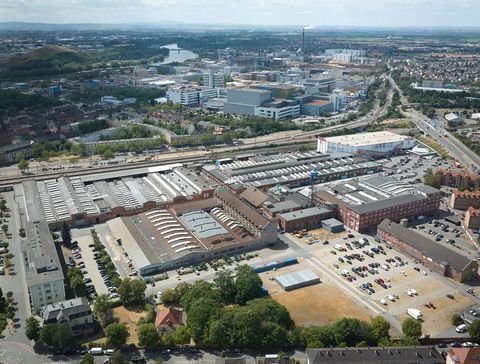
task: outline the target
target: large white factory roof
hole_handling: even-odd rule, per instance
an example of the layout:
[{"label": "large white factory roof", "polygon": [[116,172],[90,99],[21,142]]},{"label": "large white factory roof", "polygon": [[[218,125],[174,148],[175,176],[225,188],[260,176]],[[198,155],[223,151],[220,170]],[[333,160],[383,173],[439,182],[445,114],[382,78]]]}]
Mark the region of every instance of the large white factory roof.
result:
[{"label": "large white factory roof", "polygon": [[387,131],[380,131],[378,132],[372,132],[366,133],[354,134],[323,138],[326,142],[333,143],[344,144],[352,146],[363,146],[379,144],[388,143],[401,142],[412,138]]}]

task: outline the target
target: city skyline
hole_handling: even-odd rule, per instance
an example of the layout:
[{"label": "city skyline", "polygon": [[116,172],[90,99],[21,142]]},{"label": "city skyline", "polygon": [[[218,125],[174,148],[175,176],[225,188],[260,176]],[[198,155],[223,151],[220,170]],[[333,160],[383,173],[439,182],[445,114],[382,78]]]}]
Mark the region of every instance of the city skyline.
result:
[{"label": "city skyline", "polygon": [[318,26],[401,27],[441,27],[445,26],[472,27],[480,25],[475,14],[480,13],[480,1],[460,0],[453,4],[445,0],[436,1],[430,0],[388,0],[384,1],[368,0],[359,2],[351,0],[329,1],[300,0],[294,3],[286,0],[267,0],[260,3],[250,0],[243,0],[235,2],[226,2],[218,0],[185,0],[180,3],[170,0],[76,0],[69,2],[62,0],[52,0],[47,3],[37,0],[1,0],[2,13],[0,17],[1,22],[15,21],[24,22],[59,23],[109,23],[114,24],[144,22],[156,23],[169,22],[180,22],[198,24],[237,24],[257,26],[311,24]]}]

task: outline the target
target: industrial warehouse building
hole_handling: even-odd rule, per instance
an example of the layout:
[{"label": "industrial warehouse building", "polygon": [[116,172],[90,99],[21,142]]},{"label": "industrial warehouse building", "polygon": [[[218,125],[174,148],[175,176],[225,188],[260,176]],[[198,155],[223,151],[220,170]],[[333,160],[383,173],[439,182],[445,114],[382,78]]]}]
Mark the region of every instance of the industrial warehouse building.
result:
[{"label": "industrial warehouse building", "polygon": [[310,207],[310,208],[284,213],[278,215],[278,220],[279,226],[282,231],[288,232],[292,232],[301,230],[306,229],[313,229],[321,226],[321,221],[333,216],[334,212],[330,209],[325,208],[321,207]]},{"label": "industrial warehouse building", "polygon": [[430,215],[438,209],[441,198],[441,191],[426,185],[418,185],[414,186],[407,183],[397,181],[390,177],[372,177],[364,180],[353,179],[345,182],[332,183],[328,186],[323,186],[316,189],[315,198],[317,205],[335,206],[338,218],[345,226],[356,231],[363,232],[376,228],[378,224],[386,218],[399,222],[402,218],[413,219],[417,217]]},{"label": "industrial warehouse building", "polygon": [[322,221],[322,227],[332,233],[337,233],[341,232],[345,230],[343,223],[334,218],[330,218]]},{"label": "industrial warehouse building", "polygon": [[378,156],[378,157],[395,154],[399,154],[407,150],[412,149],[415,145],[415,138],[401,135],[387,131],[366,133],[353,134],[331,137],[325,137],[319,136],[318,139],[317,151],[321,153],[333,153],[337,152],[350,153],[359,156]]},{"label": "industrial warehouse building", "polygon": [[116,217],[134,215],[158,207],[167,207],[174,203],[211,198],[214,190],[205,179],[180,164],[170,164],[161,166],[140,168],[78,176],[36,181],[32,180],[23,182],[22,186],[26,199],[30,201],[28,213],[31,220],[46,220],[50,228],[59,228],[64,220],[72,226],[80,226],[104,222]]},{"label": "industrial warehouse building", "polygon": [[418,232],[409,229],[386,218],[378,227],[377,236],[381,239],[390,244],[396,249],[411,256],[412,257],[419,260],[427,267],[443,275],[454,279],[459,282],[464,282],[476,278],[478,274],[478,263],[461,254],[447,247],[432,240],[426,236]]},{"label": "industrial warehouse building", "polygon": [[245,160],[222,160],[215,164],[203,166],[202,173],[208,178],[220,184],[225,184],[233,191],[239,194],[250,186],[265,192],[272,187],[282,185],[290,187],[297,187],[306,185],[310,183],[310,173],[314,168],[319,173],[314,183],[320,183],[375,173],[382,171],[382,164],[358,159],[350,154],[344,153],[321,154],[316,152],[299,152],[297,153],[288,153],[265,156],[253,156]]},{"label": "industrial warehouse building", "polygon": [[231,254],[236,254],[244,251],[259,249],[277,241],[277,230],[275,224],[269,221],[255,210],[241,201],[230,193],[219,188],[215,193],[216,198],[202,200],[173,205],[168,208],[156,208],[131,217],[118,217],[107,222],[114,238],[119,241],[134,268],[143,276],[155,274],[167,270],[176,269],[198,263],[202,261]]},{"label": "industrial warehouse building", "polygon": [[296,289],[301,288],[320,283],[320,278],[314,273],[311,270],[307,269],[305,270],[299,271],[275,277],[275,279],[282,289],[286,291],[291,291]]}]

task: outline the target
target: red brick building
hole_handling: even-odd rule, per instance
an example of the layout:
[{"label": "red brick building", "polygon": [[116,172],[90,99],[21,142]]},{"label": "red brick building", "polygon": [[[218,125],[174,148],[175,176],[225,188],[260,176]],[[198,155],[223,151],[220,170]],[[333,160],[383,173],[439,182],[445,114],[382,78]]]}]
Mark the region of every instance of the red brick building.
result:
[{"label": "red brick building", "polygon": [[470,173],[462,171],[449,170],[440,168],[435,171],[435,174],[442,176],[442,185],[458,188],[462,186],[464,187],[476,189],[480,188],[480,175]]},{"label": "red brick building", "polygon": [[472,207],[470,207],[465,214],[465,227],[469,229],[480,229],[480,209],[476,209]]},{"label": "red brick building", "polygon": [[435,271],[443,275],[454,279],[459,282],[464,282],[476,278],[478,270],[478,263],[444,245],[437,243],[421,233],[409,229],[386,218],[378,227],[377,236],[381,239],[390,244],[396,249],[422,262],[426,267]]},{"label": "red brick building", "polygon": [[450,202],[450,206],[455,209],[466,210],[470,207],[476,208],[476,209],[480,208],[480,190],[472,192],[470,191],[459,191],[457,190],[452,193]]},{"label": "red brick building", "polygon": [[316,200],[317,204],[324,204],[326,203],[336,205],[338,219],[341,221],[349,228],[359,232],[364,232],[377,227],[383,220],[387,218],[394,221],[399,221],[404,218],[410,219],[414,219],[419,216],[432,215],[439,207],[441,196],[441,191],[426,186],[417,188],[418,193],[412,194],[407,194],[386,198],[385,199],[361,204],[352,204],[348,203],[326,191],[320,189],[316,194]]}]

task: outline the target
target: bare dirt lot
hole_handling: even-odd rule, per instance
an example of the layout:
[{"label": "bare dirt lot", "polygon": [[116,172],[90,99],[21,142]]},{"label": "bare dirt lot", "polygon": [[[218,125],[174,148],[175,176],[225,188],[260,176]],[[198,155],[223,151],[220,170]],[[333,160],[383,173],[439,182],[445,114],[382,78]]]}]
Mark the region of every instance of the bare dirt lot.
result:
[{"label": "bare dirt lot", "polygon": [[[309,230],[308,233],[311,238],[321,240],[319,241],[332,240],[342,238],[347,235],[347,232],[333,233],[330,232],[326,229],[321,228],[317,229]],[[307,242],[309,238],[306,237],[302,239],[305,242]]]},{"label": "bare dirt lot", "polygon": [[[297,325],[322,325],[331,323],[343,317],[352,317],[368,321],[372,318],[370,312],[366,307],[357,303],[343,292],[340,288],[330,282],[311,266],[305,262],[300,261],[300,264],[298,264],[280,269],[274,272],[263,273],[260,275],[265,286],[269,291],[271,297],[288,309],[293,319]],[[272,277],[298,271],[304,269],[310,269],[320,277],[321,283],[308,287],[302,288],[288,292],[283,291],[275,280],[269,280]]]},{"label": "bare dirt lot", "polygon": [[137,323],[141,317],[145,317],[146,313],[145,311],[141,311],[129,310],[122,306],[113,309],[113,315],[114,319],[121,323],[123,323],[127,328],[130,334],[126,344],[132,343],[137,344],[138,340],[137,331]]}]

